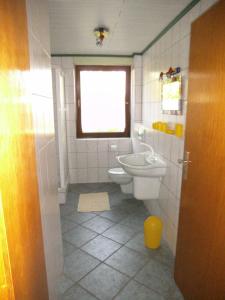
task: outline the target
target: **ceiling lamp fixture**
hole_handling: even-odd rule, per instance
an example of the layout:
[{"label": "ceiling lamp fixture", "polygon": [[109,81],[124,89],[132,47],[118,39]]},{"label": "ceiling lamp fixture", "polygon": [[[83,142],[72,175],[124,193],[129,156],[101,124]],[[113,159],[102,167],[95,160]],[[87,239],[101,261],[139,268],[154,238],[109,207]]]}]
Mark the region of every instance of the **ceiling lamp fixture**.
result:
[{"label": "ceiling lamp fixture", "polygon": [[107,28],[101,27],[97,27],[99,28],[94,29],[94,33],[96,37],[96,44],[98,47],[102,47],[103,45],[103,40],[108,36],[109,30]]}]

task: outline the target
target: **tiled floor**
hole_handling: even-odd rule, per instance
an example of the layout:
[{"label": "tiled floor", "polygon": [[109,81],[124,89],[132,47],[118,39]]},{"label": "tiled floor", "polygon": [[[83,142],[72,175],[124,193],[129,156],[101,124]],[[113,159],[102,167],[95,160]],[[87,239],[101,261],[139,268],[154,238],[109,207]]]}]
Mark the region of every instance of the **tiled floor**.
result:
[{"label": "tiled floor", "polygon": [[[61,215],[64,250],[64,274],[58,286],[60,294],[59,300],[108,300],[112,299],[119,300],[179,300],[183,299],[173,279],[173,257],[167,245],[163,242],[161,248],[157,250],[149,250],[144,247],[143,242],[143,223],[148,214],[142,202],[134,199],[131,195],[122,194],[118,185],[111,183],[105,184],[79,184],[70,186],[68,197],[66,204],[61,207]],[[109,192],[111,210],[100,213],[78,213],[76,210],[78,202],[79,193],[98,192],[104,192]]]}]

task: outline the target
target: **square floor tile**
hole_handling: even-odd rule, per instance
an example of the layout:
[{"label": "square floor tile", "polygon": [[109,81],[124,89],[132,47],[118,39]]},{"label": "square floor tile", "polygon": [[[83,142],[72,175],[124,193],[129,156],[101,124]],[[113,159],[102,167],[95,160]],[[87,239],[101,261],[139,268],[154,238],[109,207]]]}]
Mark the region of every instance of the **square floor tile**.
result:
[{"label": "square floor tile", "polygon": [[79,285],[75,285],[67,291],[60,299],[61,300],[96,300],[96,298],[86,291],[81,287]]},{"label": "square floor tile", "polygon": [[125,246],[136,251],[137,251],[142,254],[147,255],[151,258],[153,258],[158,250],[151,250],[146,247],[145,248],[144,241],[144,235],[143,233],[139,233],[136,235],[130,240],[125,244]]},{"label": "square floor tile", "polygon": [[71,254],[73,252],[78,248],[73,245],[63,240],[63,251],[64,257]]},{"label": "square floor tile", "polygon": [[132,214],[130,215],[121,222],[120,224],[128,226],[143,232],[144,228],[144,221],[146,220],[146,216],[142,214]]},{"label": "square floor tile", "polygon": [[65,258],[64,263],[64,272],[66,276],[70,278],[75,282],[79,280],[89,272],[95,268],[99,263],[99,260],[98,260],[94,258],[82,251],[78,249],[70,255]]},{"label": "square floor tile", "polygon": [[140,206],[139,206],[136,211],[137,214],[141,214],[145,216],[146,218],[150,216],[150,213],[144,205],[144,204]]},{"label": "square floor tile", "polygon": [[74,285],[74,283],[71,279],[67,278],[65,275],[62,275],[57,283],[57,288],[56,286],[57,292],[58,293],[56,294],[61,295],[67,290]]},{"label": "square floor tile", "polygon": [[122,247],[105,261],[106,264],[111,266],[116,269],[125,274],[132,277],[133,276],[144,266],[149,259],[145,256],[134,251],[126,247]]},{"label": "square floor tile", "polygon": [[61,225],[62,233],[64,233],[78,225],[75,224],[75,223],[68,220],[62,218],[61,221]]},{"label": "square floor tile", "polygon": [[116,207],[121,209],[125,211],[130,214],[136,213],[139,209],[139,208],[143,207],[142,201],[134,199],[134,198],[126,198],[122,200],[122,203],[117,206]]},{"label": "square floor tile", "polygon": [[113,240],[122,244],[126,243],[126,242],[134,236],[137,232],[137,230],[128,227],[120,224],[116,224],[118,225],[113,226],[103,233],[103,235]]},{"label": "square floor tile", "polygon": [[75,205],[74,207],[73,203],[64,203],[66,204],[61,204],[60,207],[60,214],[62,217],[72,214],[74,211],[75,213]]},{"label": "square floor tile", "polygon": [[90,184],[86,183],[80,183],[78,184],[72,184],[71,183],[70,188],[72,192],[75,191],[79,193],[85,193],[90,191],[91,190],[90,188]]},{"label": "square floor tile", "polygon": [[118,191],[110,193],[109,192],[110,206],[112,207],[116,207],[127,203],[124,201],[127,199],[131,199],[133,196],[130,194],[123,194],[119,189]]},{"label": "square floor tile", "polygon": [[[61,292],[65,291],[60,300],[92,300],[96,299],[105,300],[111,299],[120,300],[159,300],[163,299],[184,300],[173,278],[173,264],[174,258],[167,244],[163,240],[160,248],[155,250],[147,249],[144,245],[143,224],[149,213],[144,206],[142,202],[135,199],[130,195],[121,193],[119,186],[113,183],[92,183],[90,184],[77,184],[70,186],[71,190],[68,194],[66,204],[61,206],[63,241],[65,261],[65,276],[60,285]],[[77,212],[77,205],[80,192],[86,193],[97,192],[109,192],[110,204],[112,208],[110,211],[90,213],[81,213]],[[82,247],[79,251],[76,247]],[[130,282],[129,278],[134,276]],[[75,284],[71,286],[72,282],[76,282]]]},{"label": "square floor tile", "polygon": [[171,270],[165,265],[156,260],[151,259],[147,265],[135,276],[135,280],[143,284],[149,288],[153,290],[158,292],[165,297],[168,297],[168,295],[170,291],[174,286],[174,280],[172,277]]},{"label": "square floor tile", "polygon": [[159,261],[164,264],[165,264],[173,270],[174,264],[174,257],[172,252],[165,241],[163,241],[162,240],[161,245],[158,249],[151,251],[155,251],[155,254],[154,259],[158,260]]},{"label": "square floor tile", "polygon": [[88,229],[84,228],[80,226],[78,226],[73,229],[67,232],[63,235],[63,239],[68,242],[75,245],[75,246],[79,247],[83,245],[90,240],[94,238],[94,237],[98,235],[94,232]]},{"label": "square floor tile", "polygon": [[115,270],[104,264],[101,264],[101,265],[91,272],[80,281],[80,285],[93,294],[98,298],[102,300],[111,300],[127,282],[129,280],[127,276],[123,275]]},{"label": "square floor tile", "polygon": [[174,283],[174,287],[172,288],[171,289],[169,293],[168,299],[177,300],[184,300],[184,298],[181,292],[178,287],[177,288],[175,281]]},{"label": "square floor tile", "polygon": [[78,200],[79,202],[79,197],[80,193],[75,191],[71,191],[70,193],[70,190],[67,194],[66,204],[67,203],[75,204],[74,207],[77,208]]},{"label": "square floor tile", "polygon": [[77,224],[81,224],[95,217],[97,215],[93,213],[87,213],[74,211],[72,214],[66,216],[65,218],[70,221],[77,223]]},{"label": "square floor tile", "polygon": [[102,261],[104,260],[121,247],[121,244],[119,244],[105,237],[101,236],[98,236],[83,246],[82,249],[83,250]]},{"label": "square floor tile", "polygon": [[153,291],[138,283],[132,280],[128,284],[117,296],[115,299],[116,300],[165,300],[162,296]]},{"label": "square floor tile", "polygon": [[96,216],[96,217],[82,224],[82,226],[83,226],[92,230],[100,234],[101,233],[102,233],[110,227],[115,224],[111,221],[107,219],[103,218],[99,216]]},{"label": "square floor tile", "polygon": [[105,192],[112,193],[118,191],[120,191],[120,186],[117,184],[110,182],[108,183],[94,183],[93,186],[93,192]]},{"label": "square floor tile", "polygon": [[112,221],[118,223],[116,222],[121,222],[123,220],[128,216],[130,215],[124,211],[119,209],[114,208],[109,211],[102,212],[100,215],[103,217],[108,219]]}]

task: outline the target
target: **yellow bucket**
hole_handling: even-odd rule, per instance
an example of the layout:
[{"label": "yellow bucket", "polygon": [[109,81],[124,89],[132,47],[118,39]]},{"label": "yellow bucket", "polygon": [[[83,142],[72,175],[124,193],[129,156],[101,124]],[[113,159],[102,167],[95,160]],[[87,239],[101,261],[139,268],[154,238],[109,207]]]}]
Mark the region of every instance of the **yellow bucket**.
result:
[{"label": "yellow bucket", "polygon": [[160,218],[156,216],[151,216],[147,218],[144,223],[144,242],[146,247],[152,249],[157,249],[160,245],[161,238],[162,234],[163,224]]}]

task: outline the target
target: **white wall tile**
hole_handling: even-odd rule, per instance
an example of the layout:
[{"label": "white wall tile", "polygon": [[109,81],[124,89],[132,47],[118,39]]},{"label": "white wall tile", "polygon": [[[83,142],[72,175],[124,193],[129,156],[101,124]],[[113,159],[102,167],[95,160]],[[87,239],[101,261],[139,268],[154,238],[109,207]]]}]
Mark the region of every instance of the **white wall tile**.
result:
[{"label": "white wall tile", "polygon": [[180,157],[179,144],[180,141],[179,140],[176,136],[173,136],[171,140],[171,160],[174,164],[178,164],[178,162],[177,162]]},{"label": "white wall tile", "polygon": [[118,139],[110,139],[108,142],[109,147],[109,151],[111,152],[115,152],[114,151],[111,147],[112,146],[116,146],[117,147],[117,151],[118,151],[118,147],[119,141]]},{"label": "white wall tile", "polygon": [[97,152],[98,147],[98,143],[96,139],[95,141],[94,139],[92,140],[87,140],[87,151],[90,152]]},{"label": "white wall tile", "polygon": [[108,168],[98,168],[98,178],[99,182],[109,182],[110,180],[109,176],[108,175]]},{"label": "white wall tile", "polygon": [[67,136],[70,137],[74,137],[75,139],[76,133],[76,126],[75,121],[67,121],[66,123],[67,127],[66,125],[67,129],[66,127],[67,131]]},{"label": "white wall tile", "polygon": [[[178,212],[180,200],[182,171],[182,166],[177,163],[178,158],[183,158],[184,148],[184,139],[151,130],[148,129],[154,121],[175,122],[182,123],[185,128],[187,105],[188,75],[189,59],[190,37],[191,23],[194,20],[214,3],[217,2],[214,0],[202,0],[196,5],[155,44],[143,55],[142,62],[143,73],[142,84],[142,121],[148,132],[145,136],[145,141],[153,146],[155,151],[163,155],[167,163],[167,172],[162,181],[158,202],[152,202],[147,204],[152,214],[160,215],[163,219],[165,223],[165,227],[164,237],[168,242],[174,254],[176,247],[176,243],[178,216]],[[183,116],[172,116],[161,113],[161,105],[160,84],[158,79],[160,71],[167,71],[170,66],[175,67],[181,67],[182,75],[182,88],[183,112]],[[135,119],[140,119],[140,109],[135,106],[136,114]],[[132,135],[136,138],[135,126]],[[113,156],[111,159],[111,165],[113,165]],[[135,72],[135,80],[138,75]]]},{"label": "white wall tile", "polygon": [[61,64],[64,69],[73,69],[74,66],[73,59],[72,57],[62,57],[61,60]]},{"label": "white wall tile", "polygon": [[166,213],[168,209],[167,206],[168,206],[169,192],[165,185],[163,184],[162,184],[159,195],[159,204],[162,210]]},{"label": "white wall tile", "polygon": [[[52,88],[51,60],[50,47],[49,29],[48,25],[49,21],[48,16],[48,4],[47,0],[38,1],[32,0],[26,0],[27,7],[28,27],[29,34],[30,72],[26,71],[26,75],[29,79],[30,84],[29,88],[32,95],[30,98],[32,107],[34,126],[35,146],[37,162],[37,171],[39,194],[41,219],[43,238],[45,260],[47,276],[47,280],[49,295],[49,300],[54,300],[57,298],[56,287],[58,279],[63,271],[63,256],[58,199],[58,176],[56,149],[55,139]],[[54,63],[59,63],[61,59],[54,59]]]},{"label": "white wall tile", "polygon": [[127,152],[127,153],[131,152],[131,140],[129,139],[120,139],[118,145],[118,150],[120,151]]},{"label": "white wall tile", "polygon": [[200,5],[200,12],[203,13],[208,9],[219,0],[201,0]]},{"label": "white wall tile", "polygon": [[173,253],[174,255],[176,251],[177,230],[174,225],[170,222],[168,222],[166,228],[165,227],[166,231],[166,239]]},{"label": "white wall tile", "polygon": [[87,154],[88,160],[88,168],[98,167],[98,153],[96,152],[91,152]]},{"label": "white wall tile", "polygon": [[77,169],[77,182],[80,183],[87,183],[88,181],[87,168],[82,168],[84,169]]},{"label": "white wall tile", "polygon": [[75,143],[76,143],[76,148],[77,152],[81,152],[81,153],[83,152],[87,152],[87,141],[85,140],[79,139],[81,140],[77,139]]},{"label": "white wall tile", "polygon": [[76,145],[75,138],[73,137],[67,137],[68,149],[69,154],[71,152],[76,152]]},{"label": "white wall tile", "polygon": [[52,57],[51,60],[51,64],[56,66],[60,66],[61,68],[61,57]]},{"label": "white wall tile", "polygon": [[98,167],[107,167],[107,169],[109,165],[109,161],[108,152],[99,152],[98,155]]},{"label": "white wall tile", "polygon": [[177,180],[177,184],[176,195],[177,199],[180,199],[181,195],[181,191],[182,179],[182,175],[183,171],[182,168],[178,168]]},{"label": "white wall tile", "polygon": [[133,63],[136,68],[141,68],[142,66],[142,56],[140,55],[135,55],[134,58]]},{"label": "white wall tile", "polygon": [[167,185],[171,192],[175,195],[176,195],[177,185],[177,180],[178,168],[175,164],[171,163],[170,162],[169,173],[168,181]]},{"label": "white wall tile", "polygon": [[78,183],[78,169],[74,169],[70,168],[69,170],[70,176],[70,183],[75,184],[73,183]]},{"label": "white wall tile", "polygon": [[77,168],[77,153],[75,152],[71,152],[73,153],[69,153],[69,158],[68,156],[69,160],[69,166],[72,168]]},{"label": "white wall tile", "polygon": [[98,176],[98,170],[100,169],[96,168],[88,168],[87,174],[88,178],[87,177],[87,182],[92,183],[97,183],[99,181]]},{"label": "white wall tile", "polygon": [[135,102],[137,103],[141,103],[142,101],[142,92],[141,88],[143,87],[139,86],[136,86],[135,89]]},{"label": "white wall tile", "polygon": [[138,102],[135,106],[135,120],[136,122],[140,122],[142,119],[142,105],[139,103]]},{"label": "white wall tile", "polygon": [[98,140],[98,152],[105,152],[109,150],[108,145],[108,140],[100,140],[102,139]]},{"label": "white wall tile", "polygon": [[77,154],[77,167],[83,169],[87,169],[88,164],[87,157],[87,153],[79,152]]},{"label": "white wall tile", "polygon": [[66,107],[66,117],[67,121],[74,121],[75,124],[75,105],[71,103],[69,104],[67,104]]},{"label": "white wall tile", "polygon": [[75,99],[74,86],[67,86],[65,90],[66,102],[67,103],[75,103]]},{"label": "white wall tile", "polygon": [[142,68],[135,68],[135,85],[142,85]]},{"label": "white wall tile", "polygon": [[75,81],[74,74],[74,70],[72,69],[68,69],[64,71],[65,81],[65,85],[68,86],[74,86],[74,79]]},{"label": "white wall tile", "polygon": [[116,159],[117,154],[113,152],[109,152],[109,166],[110,168],[119,167],[119,164],[117,160]]}]

